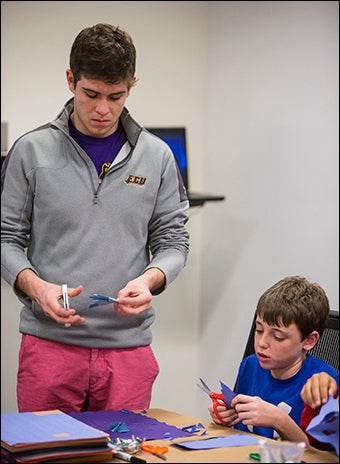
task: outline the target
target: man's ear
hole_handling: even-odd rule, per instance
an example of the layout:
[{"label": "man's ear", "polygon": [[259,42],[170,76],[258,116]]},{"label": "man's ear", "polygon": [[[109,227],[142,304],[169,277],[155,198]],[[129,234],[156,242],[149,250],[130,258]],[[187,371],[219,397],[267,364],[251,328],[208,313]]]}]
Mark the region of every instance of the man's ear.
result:
[{"label": "man's ear", "polygon": [[314,331],[310,333],[303,342],[303,347],[306,351],[310,351],[316,344],[318,341],[320,337],[320,334],[316,331]]},{"label": "man's ear", "polygon": [[74,77],[72,71],[69,69],[67,69],[66,72],[66,77],[69,89],[72,93],[75,93]]}]

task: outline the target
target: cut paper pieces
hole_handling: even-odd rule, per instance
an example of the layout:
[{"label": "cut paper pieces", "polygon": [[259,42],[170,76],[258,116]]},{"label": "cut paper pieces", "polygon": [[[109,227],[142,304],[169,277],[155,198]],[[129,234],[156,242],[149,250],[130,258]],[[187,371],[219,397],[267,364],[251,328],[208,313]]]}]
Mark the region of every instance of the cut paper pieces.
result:
[{"label": "cut paper pieces", "polygon": [[335,450],[337,455],[339,455],[339,398],[335,399],[330,396],[326,404],[322,405],[320,409],[319,414],[312,419],[310,423],[306,429],[306,432],[320,442],[329,444],[333,446]]},{"label": "cut paper pieces", "polygon": [[242,434],[237,434],[228,436],[218,437],[208,439],[179,442],[174,443],[175,445],[187,448],[193,450],[201,450],[208,449],[229,447],[242,446],[254,445],[259,443],[258,439],[250,435],[240,433]]},{"label": "cut paper pieces", "polygon": [[199,435],[204,435],[207,433],[205,429],[205,428],[202,423],[198,423],[196,426],[195,424],[183,427],[182,426],[182,430],[186,431],[192,434],[200,432],[203,428],[203,432]]},{"label": "cut paper pieces", "polygon": [[[76,413],[72,411],[69,415],[97,429],[104,431],[110,435],[111,440],[118,438],[126,439],[135,437],[143,440],[172,439],[182,437],[192,437],[193,434],[177,427],[166,424],[146,415],[125,410],[119,411],[109,411],[89,411]],[[118,430],[111,431],[109,426],[113,423],[124,423],[129,430],[128,432],[122,432]]]},{"label": "cut paper pieces", "polygon": [[110,424],[109,423],[109,428],[111,432],[128,432],[129,430],[129,429],[125,423],[119,422],[114,422]]},{"label": "cut paper pieces", "polygon": [[234,391],[232,390],[226,385],[221,381],[220,380],[221,390],[221,391],[224,397],[225,402],[229,408],[232,400],[236,395]]}]

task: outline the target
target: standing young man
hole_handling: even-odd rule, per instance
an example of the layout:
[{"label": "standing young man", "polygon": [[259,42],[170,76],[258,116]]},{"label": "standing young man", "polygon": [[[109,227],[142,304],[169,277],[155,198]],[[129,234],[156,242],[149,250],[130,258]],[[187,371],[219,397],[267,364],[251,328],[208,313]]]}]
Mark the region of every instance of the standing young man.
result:
[{"label": "standing young man", "polygon": [[[82,30],[75,39],[70,52],[70,67],[66,72],[68,86],[73,96],[64,106],[55,120],[24,135],[16,141],[6,157],[2,172],[2,276],[13,288],[23,305],[19,329],[22,334],[17,383],[18,411],[24,412],[59,408],[65,412],[108,409],[140,409],[149,407],[153,384],[160,370],[151,348],[152,335],[150,328],[155,318],[152,296],[161,292],[176,278],[185,265],[189,246],[189,236],[185,226],[188,219],[188,199],[173,155],[166,144],[148,132],[130,116],[125,104],[135,82],[136,50],[129,34],[108,24],[98,24]],[[92,308],[90,297],[93,292],[117,298],[119,302]],[[67,284],[71,309],[63,309],[62,284]]]}]

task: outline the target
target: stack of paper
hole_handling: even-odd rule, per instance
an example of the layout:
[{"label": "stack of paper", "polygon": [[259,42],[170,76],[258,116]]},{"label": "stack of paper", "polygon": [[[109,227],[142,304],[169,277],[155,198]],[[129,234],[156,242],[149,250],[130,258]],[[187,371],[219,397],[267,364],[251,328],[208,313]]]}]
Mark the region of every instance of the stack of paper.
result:
[{"label": "stack of paper", "polygon": [[17,462],[26,463],[53,462],[53,460],[60,462],[95,462],[108,460],[112,458],[112,452],[107,445],[109,434],[88,425],[58,410],[53,411],[1,414],[1,462]]}]

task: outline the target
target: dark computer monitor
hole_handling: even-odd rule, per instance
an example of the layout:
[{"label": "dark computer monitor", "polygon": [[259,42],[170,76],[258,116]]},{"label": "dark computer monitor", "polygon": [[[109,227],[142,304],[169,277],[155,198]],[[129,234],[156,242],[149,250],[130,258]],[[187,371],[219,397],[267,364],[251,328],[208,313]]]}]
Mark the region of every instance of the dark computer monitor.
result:
[{"label": "dark computer monitor", "polygon": [[184,127],[169,127],[165,128],[147,128],[147,130],[164,140],[170,147],[174,155],[180,170],[186,190],[189,190],[188,179],[188,165],[187,154],[186,133]]},{"label": "dark computer monitor", "polygon": [[155,127],[151,128],[147,127],[146,129],[166,142],[173,152],[183,179],[183,182],[186,188],[190,206],[202,206],[207,201],[221,201],[225,199],[224,196],[205,193],[192,192],[189,187],[189,180],[190,174],[188,162],[186,136],[186,131],[185,127]]}]

